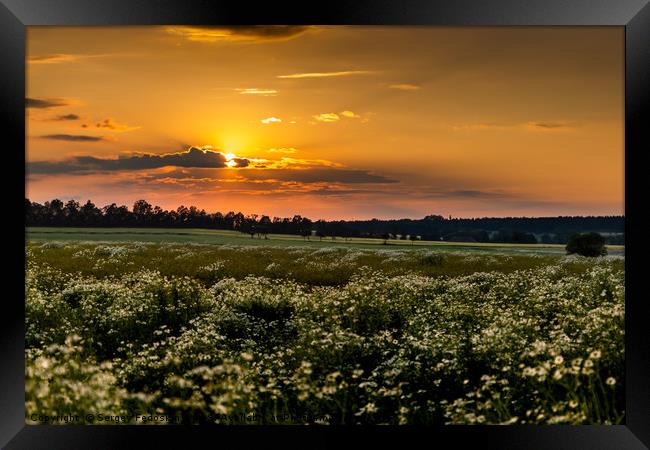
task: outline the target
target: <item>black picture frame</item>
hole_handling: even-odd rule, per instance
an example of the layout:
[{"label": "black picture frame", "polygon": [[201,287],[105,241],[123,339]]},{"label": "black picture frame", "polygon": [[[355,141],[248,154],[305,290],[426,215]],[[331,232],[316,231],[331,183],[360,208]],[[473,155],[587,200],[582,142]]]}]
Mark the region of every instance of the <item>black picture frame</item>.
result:
[{"label": "black picture frame", "polygon": [[[197,439],[207,439],[208,445],[249,447],[258,446],[317,448],[356,443],[366,448],[381,446],[417,445],[415,439],[429,446],[512,449],[640,449],[650,447],[650,344],[643,286],[643,256],[647,247],[644,236],[642,185],[645,153],[650,149],[650,141],[643,129],[650,124],[650,6],[647,0],[463,0],[452,1],[436,0],[359,0],[289,3],[266,2],[257,4],[225,0],[0,0],[0,114],[5,144],[3,180],[5,197],[5,242],[16,243],[4,256],[5,287],[0,315],[0,444],[9,449],[172,447],[187,448]],[[625,128],[626,346],[626,417],[624,426],[537,426],[355,427],[204,427],[68,426],[26,425],[24,409],[24,300],[24,242],[14,237],[24,233],[24,216],[14,212],[24,209],[25,89],[25,29],[31,25],[157,25],[162,24],[363,24],[473,26],[619,26],[625,28]]]}]

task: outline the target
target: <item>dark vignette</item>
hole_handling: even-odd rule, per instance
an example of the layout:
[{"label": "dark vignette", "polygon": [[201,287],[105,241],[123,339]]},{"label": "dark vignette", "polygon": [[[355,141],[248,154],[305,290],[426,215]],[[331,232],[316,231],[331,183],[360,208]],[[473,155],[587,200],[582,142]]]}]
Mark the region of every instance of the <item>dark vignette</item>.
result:
[{"label": "dark vignette", "polygon": [[[650,120],[648,104],[650,72],[650,7],[647,0],[546,0],[494,0],[490,2],[463,0],[452,2],[425,0],[393,1],[383,0],[331,1],[326,4],[305,2],[298,5],[269,3],[253,5],[229,1],[119,0],[0,0],[0,59],[2,66],[0,73],[0,112],[10,158],[3,181],[9,194],[5,202],[8,211],[21,211],[24,195],[24,162],[25,25],[211,24],[407,24],[456,26],[465,25],[626,25],[626,178],[626,272],[628,293],[626,307],[626,357],[627,413],[625,426],[537,427],[509,426],[423,428],[361,427],[352,429],[292,427],[205,427],[200,429],[183,427],[68,427],[24,425],[24,303],[15,300],[24,294],[24,240],[8,239],[15,246],[7,256],[5,274],[16,295],[6,295],[0,320],[0,351],[3,363],[0,367],[0,443],[8,448],[56,448],[185,447],[192,436],[219,445],[231,443],[246,447],[256,445],[290,447],[326,448],[348,442],[364,446],[400,446],[417,437],[427,443],[469,448],[640,449],[650,445],[650,345],[650,335],[646,329],[645,297],[641,295],[642,257],[648,244],[642,240],[642,152],[650,147],[650,142],[643,132]],[[24,218],[15,215],[8,224],[7,236],[24,235]]]}]

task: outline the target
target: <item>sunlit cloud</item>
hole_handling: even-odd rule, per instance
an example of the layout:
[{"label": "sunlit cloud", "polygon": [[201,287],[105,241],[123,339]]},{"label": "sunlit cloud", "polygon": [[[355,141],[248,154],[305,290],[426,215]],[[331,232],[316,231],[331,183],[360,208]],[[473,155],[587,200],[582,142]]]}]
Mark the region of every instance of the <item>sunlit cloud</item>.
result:
[{"label": "sunlit cloud", "polygon": [[323,113],[316,115],[312,116],[316,121],[328,123],[341,121],[339,120],[343,119],[362,119],[362,122],[367,122],[367,118],[363,118],[359,115],[349,110],[345,110],[338,113]]},{"label": "sunlit cloud", "polygon": [[82,57],[80,55],[66,54],[51,54],[49,55],[37,55],[29,57],[28,62],[31,64],[56,64],[58,63],[76,61]]},{"label": "sunlit cloud", "polygon": [[278,91],[274,89],[269,89],[247,88],[238,88],[234,90],[240,94],[247,95],[274,96],[278,94]]},{"label": "sunlit cloud", "polygon": [[314,119],[321,122],[335,122],[340,120],[340,116],[336,113],[321,113],[323,114],[315,115],[313,117]]},{"label": "sunlit cloud", "polygon": [[92,54],[72,54],[59,53],[55,54],[32,55],[26,60],[30,64],[56,64],[74,62],[78,62],[83,60],[108,57],[113,56],[123,56],[134,55],[130,53]]},{"label": "sunlit cloud", "polygon": [[306,159],[287,157],[281,157],[280,159],[248,158],[251,162],[251,167],[256,168],[263,168],[268,169],[272,168],[277,169],[301,169],[317,167],[327,167],[338,168],[345,167],[340,163],[334,162],[329,160],[321,159]]},{"label": "sunlit cloud", "polygon": [[340,115],[347,118],[360,118],[360,116],[353,112],[348,110],[340,112]]},{"label": "sunlit cloud", "polygon": [[290,147],[292,148],[271,148],[267,150],[268,152],[272,153],[276,153],[293,154],[297,152],[297,149]]},{"label": "sunlit cloud", "polygon": [[262,119],[260,122],[264,124],[271,124],[276,123],[280,123],[283,121],[279,118],[275,117],[272,116],[265,119]]},{"label": "sunlit cloud", "polygon": [[398,90],[409,91],[420,90],[421,86],[416,84],[408,83],[401,83],[397,84],[392,84],[388,86],[389,88]]},{"label": "sunlit cloud", "polygon": [[190,41],[209,43],[222,42],[253,42],[280,41],[294,38],[314,28],[313,26],[293,25],[261,25],[259,26],[172,26],[165,27],[165,31],[171,34],[180,36]]},{"label": "sunlit cloud", "polygon": [[280,75],[276,78],[291,79],[312,78],[335,77],[347,76],[368,74],[375,73],[374,71],[355,70],[353,71],[348,71],[326,72],[319,72],[299,73],[284,75]]}]

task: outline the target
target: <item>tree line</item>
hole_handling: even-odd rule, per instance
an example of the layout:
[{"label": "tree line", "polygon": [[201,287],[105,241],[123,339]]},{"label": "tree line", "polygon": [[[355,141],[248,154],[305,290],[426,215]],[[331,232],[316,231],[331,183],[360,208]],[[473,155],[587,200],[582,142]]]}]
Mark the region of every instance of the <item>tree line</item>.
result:
[{"label": "tree line", "polygon": [[90,200],[83,204],[75,200],[63,201],[56,199],[41,204],[25,199],[26,226],[64,227],[144,227],[199,228],[233,230],[248,234],[252,237],[267,238],[269,234],[288,234],[301,235],[306,239],[369,237],[384,239],[417,240],[438,240],[468,242],[535,243],[553,243],[566,244],[571,234],[587,232],[599,232],[604,234],[609,244],[622,244],[624,239],[624,216],[570,216],[548,217],[464,218],[446,218],[440,215],[430,215],[421,219],[313,221],[300,215],[289,217],[274,217],[230,211],[224,215],[220,212],[209,213],[194,206],[180,206],[175,210],[166,210],[142,200],[135,201],[131,209],[124,205],[111,204],[99,208]]}]

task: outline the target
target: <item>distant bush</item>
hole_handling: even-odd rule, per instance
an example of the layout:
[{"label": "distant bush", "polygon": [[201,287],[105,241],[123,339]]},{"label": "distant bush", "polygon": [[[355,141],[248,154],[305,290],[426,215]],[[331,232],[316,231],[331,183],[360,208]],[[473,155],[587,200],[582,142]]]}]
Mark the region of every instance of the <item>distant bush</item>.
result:
[{"label": "distant bush", "polygon": [[575,234],[570,237],[566,247],[567,254],[577,254],[582,256],[591,257],[603,256],[607,254],[607,251],[605,247],[605,238],[598,233],[592,232],[591,233],[579,234]]}]

